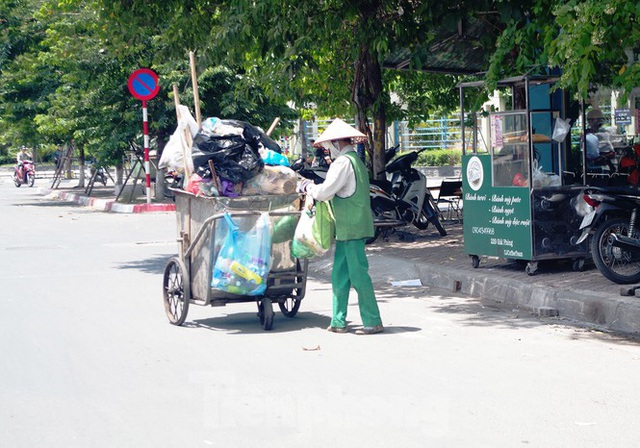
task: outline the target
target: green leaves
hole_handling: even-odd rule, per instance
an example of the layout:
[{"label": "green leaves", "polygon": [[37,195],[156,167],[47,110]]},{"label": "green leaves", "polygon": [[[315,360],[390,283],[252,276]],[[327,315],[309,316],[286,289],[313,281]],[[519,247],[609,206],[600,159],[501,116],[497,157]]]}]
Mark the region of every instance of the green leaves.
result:
[{"label": "green leaves", "polygon": [[625,0],[612,0],[605,2],[598,0],[570,0],[559,2],[548,0],[533,0],[528,20],[509,20],[492,59],[492,65],[489,72],[492,80],[498,79],[499,75],[521,74],[527,65],[554,66],[561,68],[560,86],[576,91],[585,98],[591,84],[603,84],[629,91],[640,83],[636,70],[620,70],[629,60],[624,50],[640,40],[640,28],[638,24],[639,3]]}]

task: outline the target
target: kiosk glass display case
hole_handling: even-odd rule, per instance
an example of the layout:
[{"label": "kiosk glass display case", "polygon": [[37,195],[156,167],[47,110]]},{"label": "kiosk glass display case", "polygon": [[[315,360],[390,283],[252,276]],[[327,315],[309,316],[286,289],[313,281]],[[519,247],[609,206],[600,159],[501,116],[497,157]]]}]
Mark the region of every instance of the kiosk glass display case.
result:
[{"label": "kiosk glass display case", "polygon": [[[556,140],[551,139],[557,118],[566,118],[566,95],[559,89],[552,89],[554,78],[524,76],[501,81],[498,86],[511,90],[511,105],[503,104],[499,111],[488,114],[470,113],[474,123],[472,150],[464,143],[463,165],[464,241],[465,251],[470,255],[473,267],[478,267],[480,255],[527,261],[526,272],[532,276],[536,271],[540,260],[567,259],[573,262],[573,269],[583,269],[585,258],[589,255],[587,242],[576,243],[580,234],[579,226],[582,218],[579,200],[584,186],[564,181],[562,175],[571,145],[570,136]],[[464,112],[464,92],[466,88],[481,87],[483,83],[464,83],[459,85],[461,94],[461,105]],[[488,136],[475,137],[480,128],[488,129]],[[479,144],[489,141],[487,152]]]}]

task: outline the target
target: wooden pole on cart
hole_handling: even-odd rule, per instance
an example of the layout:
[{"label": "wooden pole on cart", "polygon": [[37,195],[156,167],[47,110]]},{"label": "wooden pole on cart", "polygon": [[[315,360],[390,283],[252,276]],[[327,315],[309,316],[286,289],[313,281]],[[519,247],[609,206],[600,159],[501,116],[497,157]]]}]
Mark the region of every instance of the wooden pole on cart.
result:
[{"label": "wooden pole on cart", "polygon": [[199,96],[197,79],[195,63],[195,56],[193,51],[190,51],[189,58],[190,56],[190,64],[192,80],[193,91],[194,97],[194,105],[196,116],[196,120],[198,125],[198,129],[202,128],[201,127],[201,114],[199,100]]},{"label": "wooden pole on cart", "polygon": [[280,121],[280,117],[276,117],[274,120],[266,133],[267,136],[271,136],[270,135],[273,131],[279,122]]},{"label": "wooden pole on cart", "polygon": [[[176,114],[178,122],[179,123],[181,119],[179,95],[177,85],[173,84],[174,103],[175,103]],[[184,146],[182,144],[181,147],[184,166],[185,178],[188,182],[191,176],[191,173],[189,167]],[[192,142],[191,132],[187,126],[184,130],[184,135],[187,145],[191,146]]]},{"label": "wooden pole on cart", "polygon": [[[191,209],[190,211],[191,201],[187,201],[187,206],[188,208],[186,212],[187,222],[182,224],[187,228],[180,231],[180,237],[179,241],[181,245],[181,254],[184,254],[186,248],[189,247],[190,242],[191,224]],[[179,124],[181,117],[179,95],[177,84],[173,84],[174,101],[178,123]],[[181,148],[183,159],[185,178],[185,182],[189,181],[191,174],[188,163],[184,146],[181,144]],[[190,147],[192,143],[191,131],[187,125],[184,130],[185,141]],[[189,260],[185,260],[185,262],[189,262]]]},{"label": "wooden pole on cart", "polygon": [[222,187],[216,171],[212,160],[210,158],[208,161],[208,165],[210,169],[213,183],[214,182],[215,187],[219,193],[220,194],[222,194],[221,189]]}]

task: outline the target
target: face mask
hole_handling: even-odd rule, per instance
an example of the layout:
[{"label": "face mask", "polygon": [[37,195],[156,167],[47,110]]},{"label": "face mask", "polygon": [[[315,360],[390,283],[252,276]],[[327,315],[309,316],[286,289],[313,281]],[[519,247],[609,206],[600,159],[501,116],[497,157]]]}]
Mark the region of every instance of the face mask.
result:
[{"label": "face mask", "polygon": [[330,151],[332,159],[333,159],[337,158],[340,154],[340,150],[338,149],[338,145],[332,141],[330,141],[323,143],[323,146]]}]

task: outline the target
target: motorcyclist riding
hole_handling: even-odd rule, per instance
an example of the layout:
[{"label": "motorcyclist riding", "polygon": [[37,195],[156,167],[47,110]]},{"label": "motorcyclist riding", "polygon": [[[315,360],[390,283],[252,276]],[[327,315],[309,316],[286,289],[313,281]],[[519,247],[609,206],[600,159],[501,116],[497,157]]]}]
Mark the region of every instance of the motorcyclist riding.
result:
[{"label": "motorcyclist riding", "polygon": [[31,161],[33,155],[27,150],[26,146],[23,145],[20,149],[16,157],[17,164],[16,168],[20,174],[21,178],[22,178],[26,181],[26,172],[24,169],[24,161]]}]

